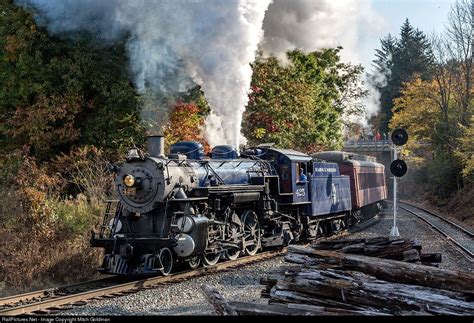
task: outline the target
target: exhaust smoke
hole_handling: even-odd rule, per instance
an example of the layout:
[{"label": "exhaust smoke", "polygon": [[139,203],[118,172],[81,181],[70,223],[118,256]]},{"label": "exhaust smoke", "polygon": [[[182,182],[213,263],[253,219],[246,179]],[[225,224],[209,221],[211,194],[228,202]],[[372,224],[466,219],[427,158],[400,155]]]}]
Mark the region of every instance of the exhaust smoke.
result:
[{"label": "exhaust smoke", "polygon": [[212,110],[211,115],[206,123],[206,137],[211,145],[228,143],[238,146],[241,137],[240,130],[242,114],[247,104],[252,72],[249,64],[254,61],[257,47],[263,36],[262,23],[270,0],[72,0],[16,0],[20,5],[36,7],[42,17],[46,18],[49,31],[55,34],[84,30],[98,34],[104,41],[116,41],[128,35],[127,48],[135,85],[144,98],[142,118],[150,130],[159,131],[166,120],[169,104],[169,98],[186,91],[196,84],[200,85]]},{"label": "exhaust smoke", "polygon": [[[342,59],[347,62],[360,62],[359,45],[367,37],[373,34],[375,26],[382,28],[384,22],[372,11],[370,0],[156,0],[16,0],[18,4],[35,8],[39,14],[38,22],[46,22],[50,33],[57,34],[78,31],[90,31],[106,42],[113,42],[127,37],[127,47],[134,84],[142,96],[142,120],[148,130],[160,132],[167,119],[169,107],[173,106],[175,97],[196,85],[200,85],[211,108],[211,112],[206,121],[205,136],[211,146],[227,144],[238,146],[243,138],[240,132],[243,113],[248,102],[252,72],[250,65],[254,60],[259,43],[264,54],[273,55],[284,61],[286,51],[297,48],[307,52],[343,45]],[[368,100],[367,113],[378,109],[371,102],[379,102],[375,96],[375,100]],[[371,88],[370,93],[378,94]]]},{"label": "exhaust smoke", "polygon": [[[368,0],[274,0],[269,7],[263,23],[265,37],[262,43],[262,50],[265,55],[274,55],[283,62],[287,62],[286,54],[287,50],[299,49],[305,52],[311,52],[327,48],[342,46],[341,59],[347,63],[358,64],[362,62],[361,45],[371,37],[379,35],[386,27],[384,19],[376,13],[372,6],[372,1]],[[376,87],[382,85],[384,81],[379,75],[365,76],[363,78],[362,88],[368,92],[368,96],[362,103],[365,109],[365,117],[348,116],[349,119],[355,119],[362,124],[367,124],[367,119],[378,111],[380,107],[380,95]]]}]

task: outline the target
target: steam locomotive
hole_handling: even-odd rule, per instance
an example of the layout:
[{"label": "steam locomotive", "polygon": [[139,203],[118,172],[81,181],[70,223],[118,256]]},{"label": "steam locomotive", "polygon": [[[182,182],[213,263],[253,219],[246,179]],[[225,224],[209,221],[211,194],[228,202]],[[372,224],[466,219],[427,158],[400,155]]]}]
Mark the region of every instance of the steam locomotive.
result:
[{"label": "steam locomotive", "polygon": [[383,165],[368,157],[341,152],[324,152],[311,156],[289,149],[279,149],[270,144],[257,146],[239,154],[234,147],[227,145],[213,147],[210,158],[204,157],[203,146],[197,142],[180,142],[172,145],[168,157],[164,153],[164,140],[162,136],[149,136],[147,155],[136,148],[130,149],[123,164],[114,167],[118,201],[109,203],[99,232],[91,234],[91,246],[105,249],[100,271],[108,274],[123,275],[170,274],[176,265],[186,265],[192,268],[215,265],[221,258],[233,260],[242,255],[253,255],[262,249],[285,246],[292,242],[310,241],[324,235],[331,235],[379,212],[387,195]]}]

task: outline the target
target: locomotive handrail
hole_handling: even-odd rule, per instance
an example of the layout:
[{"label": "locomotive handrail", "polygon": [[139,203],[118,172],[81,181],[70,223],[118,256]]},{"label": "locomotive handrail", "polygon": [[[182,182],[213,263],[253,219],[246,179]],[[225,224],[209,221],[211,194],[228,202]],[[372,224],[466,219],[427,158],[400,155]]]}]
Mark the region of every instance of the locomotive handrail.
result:
[{"label": "locomotive handrail", "polygon": [[209,164],[210,163],[206,163],[203,165],[205,165],[204,167],[212,172],[216,178],[217,178],[221,185],[225,184],[224,180],[221,178]]},{"label": "locomotive handrail", "polygon": [[250,192],[260,192],[264,190],[265,186],[263,185],[231,185],[233,186],[218,187],[220,186],[210,187],[207,189],[211,192],[226,191],[231,191],[244,190]]},{"label": "locomotive handrail", "polygon": [[178,166],[182,166],[183,164],[187,164],[187,160],[180,160],[182,161],[178,161]]},{"label": "locomotive handrail", "polygon": [[208,200],[208,197],[194,197],[188,198],[176,199],[172,197],[172,198],[169,199],[170,202],[186,202],[199,201]]}]

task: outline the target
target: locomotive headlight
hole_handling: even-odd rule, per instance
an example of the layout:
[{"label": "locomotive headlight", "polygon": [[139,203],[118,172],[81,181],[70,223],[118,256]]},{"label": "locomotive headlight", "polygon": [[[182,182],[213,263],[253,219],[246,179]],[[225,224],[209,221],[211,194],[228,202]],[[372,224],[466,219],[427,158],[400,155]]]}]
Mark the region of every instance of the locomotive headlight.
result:
[{"label": "locomotive headlight", "polygon": [[129,174],[127,174],[123,179],[123,184],[124,182],[125,186],[129,187],[133,187],[134,186],[136,181],[134,176]]}]

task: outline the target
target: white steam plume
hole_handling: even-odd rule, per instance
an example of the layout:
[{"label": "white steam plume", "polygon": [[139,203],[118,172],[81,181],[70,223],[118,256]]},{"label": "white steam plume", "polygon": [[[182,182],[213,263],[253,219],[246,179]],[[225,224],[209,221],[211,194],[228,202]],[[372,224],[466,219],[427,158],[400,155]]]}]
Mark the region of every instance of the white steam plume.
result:
[{"label": "white steam plume", "polygon": [[194,84],[200,84],[213,111],[207,121],[206,136],[211,145],[226,143],[238,145],[240,140],[240,129],[243,112],[247,103],[252,73],[249,63],[254,61],[257,47],[263,37],[262,24],[266,11],[271,0],[79,0],[18,0],[19,4],[35,6],[46,19],[50,31],[56,33],[71,31],[85,30],[97,33],[104,39],[114,41],[128,34],[129,38],[127,46],[135,84],[139,91],[145,94],[149,91],[158,91],[164,99],[152,104],[147,99],[156,95],[145,95],[145,111],[149,112],[151,106],[164,103],[167,96],[189,89]]},{"label": "white steam plume", "polygon": [[[262,46],[264,54],[271,54],[286,62],[286,51],[296,49],[310,52],[326,48],[331,48],[342,45],[341,59],[345,62],[359,65],[362,61],[361,52],[362,44],[379,33],[386,27],[385,21],[373,10],[370,0],[274,0],[268,9],[263,25],[265,36]],[[376,113],[379,108],[379,94],[370,81],[365,78],[363,88],[369,91],[369,97],[364,101],[366,118]],[[359,121],[366,124],[366,119]]]}]

